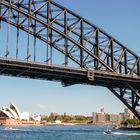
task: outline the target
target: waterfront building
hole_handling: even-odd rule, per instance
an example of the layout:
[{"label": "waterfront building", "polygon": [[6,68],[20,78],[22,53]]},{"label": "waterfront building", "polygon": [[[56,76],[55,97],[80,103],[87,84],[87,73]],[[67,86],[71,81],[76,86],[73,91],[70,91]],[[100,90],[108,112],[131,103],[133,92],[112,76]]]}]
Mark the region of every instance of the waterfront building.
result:
[{"label": "waterfront building", "polygon": [[133,119],[134,118],[134,114],[127,108],[126,109],[125,107],[124,112],[130,114],[130,119]]},{"label": "waterfront building", "polygon": [[132,112],[128,109],[124,109],[124,112],[123,113],[115,114],[109,114],[105,113],[104,108],[100,108],[102,109],[100,111],[102,112],[93,112],[92,116],[93,114],[93,124],[115,124],[119,123],[128,119],[130,119],[134,118],[134,116]]},{"label": "waterfront building", "polygon": [[59,120],[55,120],[54,123],[59,124],[63,123]]},{"label": "waterfront building", "polygon": [[97,112],[93,112],[92,114],[93,118],[93,124],[96,124],[97,122],[97,115],[98,113]]},{"label": "waterfront building", "polygon": [[119,113],[119,122],[128,120],[129,119],[133,119],[134,117],[134,115],[129,109],[125,108],[124,111],[125,112]]},{"label": "waterfront building", "polygon": [[120,121],[125,121],[129,119],[130,119],[130,114],[128,113],[120,113],[119,116],[119,121],[122,122]]},{"label": "waterfront building", "polygon": [[32,118],[31,119],[34,121],[41,121],[41,116],[35,115],[30,117]]},{"label": "waterfront building", "polygon": [[2,107],[2,109],[0,111],[0,117],[5,117],[14,119],[19,120],[29,120],[29,112],[20,112],[19,108],[14,104],[10,104],[10,106],[8,107]]},{"label": "waterfront building", "polygon": [[109,114],[109,122],[112,123],[118,123],[119,122],[119,118],[118,114]]},{"label": "waterfront building", "polygon": [[102,124],[106,122],[106,115],[102,113],[98,113],[97,116],[97,123]]},{"label": "waterfront building", "polygon": [[102,113],[93,112],[93,124],[102,124],[106,122],[106,115]]},{"label": "waterfront building", "polygon": [[26,124],[24,125],[29,124],[39,124],[41,120],[41,116],[32,116],[32,120],[31,122],[29,112],[20,112],[19,108],[14,104],[10,104],[10,106],[9,107],[5,107],[3,106],[1,110],[0,108],[0,125],[19,125]]}]

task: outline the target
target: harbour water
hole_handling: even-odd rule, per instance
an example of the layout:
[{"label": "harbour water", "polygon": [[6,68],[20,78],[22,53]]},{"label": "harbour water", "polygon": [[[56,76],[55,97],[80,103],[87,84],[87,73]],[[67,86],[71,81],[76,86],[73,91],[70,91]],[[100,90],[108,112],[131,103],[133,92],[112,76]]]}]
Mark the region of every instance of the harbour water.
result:
[{"label": "harbour water", "polygon": [[[108,135],[103,132],[108,128],[106,126],[102,126],[84,125],[64,126],[58,126],[53,125],[55,126],[30,126],[14,127],[10,128],[2,126],[0,126],[0,140],[140,140],[140,131],[135,131],[117,130],[112,130],[112,134]],[[112,126],[109,126],[109,129],[112,129]]]}]

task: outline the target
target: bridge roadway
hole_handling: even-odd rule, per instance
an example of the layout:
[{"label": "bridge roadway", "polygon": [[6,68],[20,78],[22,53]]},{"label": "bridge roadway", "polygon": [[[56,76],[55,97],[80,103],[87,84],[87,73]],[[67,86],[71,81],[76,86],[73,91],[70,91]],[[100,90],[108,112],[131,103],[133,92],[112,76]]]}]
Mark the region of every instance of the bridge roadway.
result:
[{"label": "bridge roadway", "polygon": [[21,77],[28,78],[45,80],[58,81],[62,82],[63,86],[67,86],[75,84],[82,84],[95,85],[108,87],[114,85],[114,86],[117,85],[118,86],[127,81],[127,83],[134,87],[136,89],[140,90],[140,85],[139,87],[140,82],[140,78],[138,78],[134,77],[134,78],[124,75],[119,75],[114,73],[110,73],[105,71],[94,70],[93,72],[89,70],[88,72],[86,69],[81,69],[71,68],[54,65],[49,65],[45,63],[44,64],[40,63],[33,62],[20,60],[16,60],[7,58],[0,58],[0,73],[1,75],[5,75],[17,77]]}]

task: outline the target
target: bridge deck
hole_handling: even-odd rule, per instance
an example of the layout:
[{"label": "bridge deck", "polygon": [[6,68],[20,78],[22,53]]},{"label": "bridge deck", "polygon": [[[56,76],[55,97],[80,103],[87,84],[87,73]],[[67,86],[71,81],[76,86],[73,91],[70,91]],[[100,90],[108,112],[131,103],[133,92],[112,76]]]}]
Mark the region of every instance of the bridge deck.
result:
[{"label": "bridge deck", "polygon": [[94,70],[93,73],[93,79],[89,80],[88,73],[89,72],[85,69],[81,69],[69,68],[55,65],[51,65],[38,63],[27,61],[17,60],[4,58],[0,58],[0,74],[3,75],[8,75],[18,77],[22,77],[29,78],[46,80],[57,81],[62,81],[60,82],[67,84],[65,85],[78,84],[86,84],[104,86],[108,86],[113,84],[116,85],[116,83],[121,84],[122,82],[126,82],[131,84],[134,87],[138,88],[140,83],[140,78],[130,77],[122,75],[120,75],[109,73],[102,71]]}]

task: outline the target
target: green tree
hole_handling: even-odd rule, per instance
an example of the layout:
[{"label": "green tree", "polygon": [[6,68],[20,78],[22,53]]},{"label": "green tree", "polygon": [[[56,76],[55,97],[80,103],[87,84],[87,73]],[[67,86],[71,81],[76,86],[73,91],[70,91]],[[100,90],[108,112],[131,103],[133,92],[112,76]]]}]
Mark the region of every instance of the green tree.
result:
[{"label": "green tree", "polygon": [[127,126],[128,125],[135,125],[133,126],[137,125],[140,125],[140,120],[136,119],[129,119],[120,123]]}]

